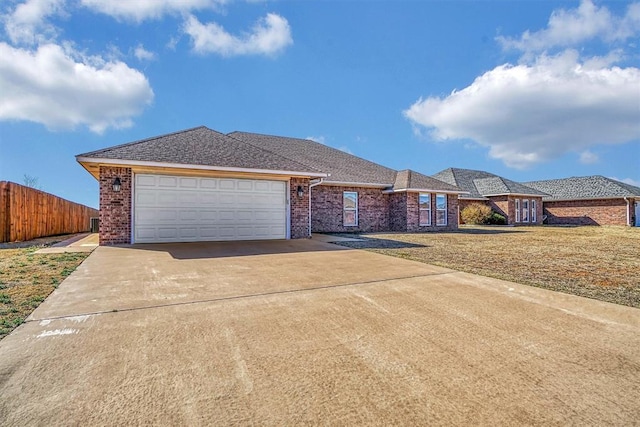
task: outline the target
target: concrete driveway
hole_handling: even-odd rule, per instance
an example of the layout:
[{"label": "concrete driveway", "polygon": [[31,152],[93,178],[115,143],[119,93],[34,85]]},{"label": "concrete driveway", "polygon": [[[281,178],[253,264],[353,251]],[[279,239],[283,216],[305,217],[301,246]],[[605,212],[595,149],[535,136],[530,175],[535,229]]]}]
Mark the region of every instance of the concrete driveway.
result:
[{"label": "concrete driveway", "polygon": [[640,419],[640,310],[538,289],[315,241],[293,241],[99,247],[32,315],[28,321],[0,343],[0,425],[278,425],[319,424],[342,425],[535,424],[539,425],[594,424],[632,425]]}]

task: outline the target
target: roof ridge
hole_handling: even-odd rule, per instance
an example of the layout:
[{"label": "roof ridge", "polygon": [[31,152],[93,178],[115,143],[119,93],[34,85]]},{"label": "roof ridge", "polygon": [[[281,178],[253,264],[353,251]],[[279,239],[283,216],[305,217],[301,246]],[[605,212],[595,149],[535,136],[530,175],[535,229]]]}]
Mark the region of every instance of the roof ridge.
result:
[{"label": "roof ridge", "polygon": [[168,133],[130,142],[109,147],[84,153],[76,155],[76,157],[81,157],[90,155],[115,149],[134,145],[158,139],[192,131],[203,128],[210,131],[217,132],[203,125],[199,126],[174,132]]},{"label": "roof ridge", "polygon": [[[330,150],[335,151],[357,158],[361,160],[377,166],[382,167],[396,173],[398,172],[397,170],[361,157],[330,146],[310,139],[304,138],[293,137],[259,133],[250,132],[235,131],[231,133],[251,134],[255,135],[268,137],[290,139],[302,141],[307,142],[305,143],[315,144]],[[255,144],[249,143],[252,145],[256,146]]]},{"label": "roof ridge", "polygon": [[[294,162],[306,167],[309,167],[319,172],[327,173],[330,176],[327,172],[323,171],[312,165],[304,164],[300,160],[294,159],[289,157],[252,143],[247,141],[241,140],[230,135],[233,133],[245,133],[250,134],[250,132],[243,132],[235,131],[228,134],[223,134],[226,136],[233,139],[238,142],[248,144],[252,146],[261,150],[277,156]],[[262,136],[267,136],[278,137],[274,135],[270,135],[262,134]],[[256,135],[261,135],[260,133]]]}]

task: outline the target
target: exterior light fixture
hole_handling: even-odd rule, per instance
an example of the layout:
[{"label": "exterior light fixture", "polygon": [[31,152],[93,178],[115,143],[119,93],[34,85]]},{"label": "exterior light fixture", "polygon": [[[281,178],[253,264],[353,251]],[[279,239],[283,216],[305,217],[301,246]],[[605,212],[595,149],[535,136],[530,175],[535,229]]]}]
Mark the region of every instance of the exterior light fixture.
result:
[{"label": "exterior light fixture", "polygon": [[304,191],[302,186],[300,184],[297,188],[297,194],[299,198],[302,198],[304,194]]},{"label": "exterior light fixture", "polygon": [[116,192],[120,192],[121,188],[121,181],[119,177],[116,177],[113,182],[113,191]]}]

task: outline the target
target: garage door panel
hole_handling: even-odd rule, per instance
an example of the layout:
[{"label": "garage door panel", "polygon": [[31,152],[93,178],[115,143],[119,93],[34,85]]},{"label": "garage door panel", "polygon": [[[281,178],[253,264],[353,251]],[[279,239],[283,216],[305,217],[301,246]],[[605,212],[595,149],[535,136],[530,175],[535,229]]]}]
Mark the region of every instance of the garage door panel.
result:
[{"label": "garage door panel", "polygon": [[286,182],[279,181],[215,178],[181,177],[139,174],[135,177],[134,240],[139,243],[150,242],[211,241],[220,240],[277,239],[286,238]]}]

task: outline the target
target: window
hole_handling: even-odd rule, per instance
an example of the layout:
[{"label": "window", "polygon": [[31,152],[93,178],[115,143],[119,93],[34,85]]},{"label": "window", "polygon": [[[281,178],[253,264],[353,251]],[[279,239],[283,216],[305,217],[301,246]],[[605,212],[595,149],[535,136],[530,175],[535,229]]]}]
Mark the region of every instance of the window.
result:
[{"label": "window", "polygon": [[358,192],[343,192],[343,226],[358,226]]},{"label": "window", "polygon": [[447,225],[447,198],[446,194],[436,194],[436,225],[443,226]]},{"label": "window", "polygon": [[531,200],[531,222],[533,223],[537,223],[537,211],[536,200]]},{"label": "window", "polygon": [[522,221],[525,222],[529,222],[529,200],[523,200],[522,203]]},{"label": "window", "polygon": [[419,226],[431,226],[431,195],[427,193],[419,193]]},{"label": "window", "polygon": [[518,223],[520,222],[521,207],[520,206],[520,199],[515,199],[515,222]]}]

